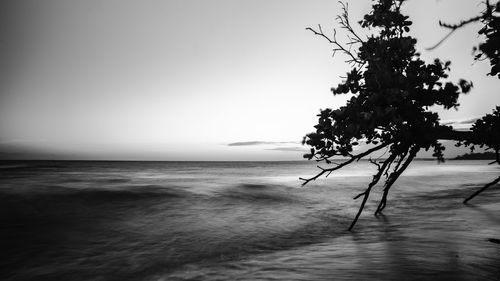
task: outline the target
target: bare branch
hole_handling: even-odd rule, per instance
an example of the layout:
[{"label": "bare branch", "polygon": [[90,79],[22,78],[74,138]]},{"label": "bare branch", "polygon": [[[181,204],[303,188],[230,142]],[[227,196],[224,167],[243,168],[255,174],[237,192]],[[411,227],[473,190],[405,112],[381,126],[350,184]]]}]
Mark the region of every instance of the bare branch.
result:
[{"label": "bare branch", "polygon": [[450,24],[444,23],[441,21],[439,21],[439,25],[446,28],[450,29],[455,30],[464,26],[471,23],[476,22],[480,20],[484,17],[484,15],[480,15],[469,19],[460,21],[458,24]]},{"label": "bare branch", "polygon": [[355,37],[355,38],[348,37],[351,41],[351,42],[347,44],[362,43],[364,42],[357,34],[353,29],[349,21],[348,4],[340,1],[338,2],[341,4],[342,8],[343,11],[341,15],[336,17],[341,25],[341,27],[349,31],[349,33]]},{"label": "bare branch", "polygon": [[462,202],[465,204],[469,203],[467,202],[469,201],[484,191],[491,186],[492,186],[500,182],[500,177],[498,177],[498,178],[489,183],[485,185],[480,189],[478,190]]},{"label": "bare branch", "polygon": [[350,156],[352,157],[348,160],[343,162],[334,167],[330,168],[322,168],[321,172],[314,176],[310,178],[298,178],[303,181],[302,186],[304,186],[311,181],[313,181],[320,177],[324,174],[326,173],[330,174],[330,173],[343,167],[372,153],[381,149],[389,145],[389,143],[383,143],[364,152],[356,155]]},{"label": "bare branch", "polygon": [[428,48],[425,48],[425,50],[429,51],[433,50],[439,46],[447,39],[456,31],[456,29],[452,29],[447,35],[442,38],[439,42],[432,46]]},{"label": "bare branch", "polygon": [[376,165],[378,170],[379,170],[381,166],[380,165],[376,160],[372,160],[370,157],[369,162],[375,165],[375,167]]},{"label": "bare branch", "polygon": [[490,165],[494,164],[499,163],[498,160],[494,160],[494,161],[488,163],[488,165]]},{"label": "bare branch", "polygon": [[481,20],[492,16],[493,12],[493,7],[494,6],[490,5],[489,0],[487,0],[485,4],[486,6],[486,10],[482,12],[482,14],[478,16],[470,18],[467,20],[461,20],[459,23],[455,24],[448,24],[441,21],[439,21],[439,25],[446,28],[451,29],[450,32],[437,43],[431,47],[425,49],[428,50],[432,50],[436,48],[440,45],[447,39],[458,29],[471,23],[477,22]]},{"label": "bare branch", "polygon": [[310,30],[316,35],[320,36],[324,38],[331,44],[335,45],[335,48],[333,50],[333,57],[337,51],[341,51],[351,58],[345,62],[359,64],[363,66],[364,62],[358,59],[356,54],[351,51],[352,45],[358,43],[363,43],[364,41],[359,37],[350,24],[348,17],[348,5],[340,2],[343,11],[341,15],[336,17],[339,23],[341,28],[346,29],[352,37],[348,35],[350,42],[345,45],[349,46],[348,48],[344,47],[336,38],[336,29],[333,30],[333,37],[327,36],[323,31],[322,26],[318,24],[317,30],[310,28],[306,28],[306,30]]},{"label": "bare branch", "polygon": [[375,213],[376,215],[380,213],[385,209],[388,195],[390,189],[399,177],[406,169],[413,160],[417,154],[420,148],[416,146],[410,149],[408,159],[407,157],[402,166],[400,167],[401,162],[404,160],[408,151],[405,152],[403,157],[401,157],[396,166],[394,170],[390,175],[384,186],[384,189],[381,201],[380,201]]},{"label": "bare branch", "polygon": [[359,218],[363,210],[372,188],[377,184],[388,165],[389,163],[393,161],[396,156],[393,153],[391,156],[384,161],[381,168],[379,168],[378,172],[374,175],[372,181],[366,189],[366,190],[355,197],[353,198],[355,199],[360,198],[358,197],[363,196],[363,200],[359,208],[354,220],[352,222],[348,230],[351,231],[355,225]]},{"label": "bare branch", "polygon": [[335,45],[337,47],[333,49],[334,53],[337,51],[341,51],[350,57],[352,58],[346,62],[353,62],[357,64],[363,64],[363,62],[357,59],[355,55],[351,52],[350,52],[336,40],[336,32],[334,32],[334,36],[331,38],[324,34],[322,30],[321,25],[317,25],[319,26],[318,31],[317,31],[312,28],[306,28],[306,30],[309,30],[314,33],[314,34],[324,38],[331,44]]}]

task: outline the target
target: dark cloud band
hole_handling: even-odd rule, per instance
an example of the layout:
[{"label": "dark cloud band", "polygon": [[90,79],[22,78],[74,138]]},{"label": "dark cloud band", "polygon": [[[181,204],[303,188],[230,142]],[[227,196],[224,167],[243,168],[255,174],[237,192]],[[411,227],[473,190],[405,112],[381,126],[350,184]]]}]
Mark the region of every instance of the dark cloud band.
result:
[{"label": "dark cloud band", "polygon": [[247,141],[245,142],[235,142],[227,144],[229,146],[249,146],[264,145],[275,144],[273,145],[280,144],[296,144],[299,142],[286,141],[288,142],[282,142],[264,141]]}]

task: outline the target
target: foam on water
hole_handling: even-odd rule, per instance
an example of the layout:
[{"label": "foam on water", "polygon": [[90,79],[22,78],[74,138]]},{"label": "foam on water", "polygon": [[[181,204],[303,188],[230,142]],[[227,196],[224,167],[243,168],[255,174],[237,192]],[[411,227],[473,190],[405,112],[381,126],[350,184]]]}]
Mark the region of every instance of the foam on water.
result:
[{"label": "foam on water", "polygon": [[[240,162],[236,163],[214,162],[22,162],[2,164],[11,167],[0,170],[0,222],[1,228],[0,279],[5,280],[90,280],[364,280],[404,280],[433,279],[464,280],[496,280],[500,274],[500,247],[487,239],[500,238],[500,220],[497,215],[500,210],[500,191],[496,186],[466,207],[460,202],[480,184],[498,176],[499,168],[485,165],[486,161],[450,161],[439,166],[430,161],[417,161],[394,187],[384,216],[372,217],[376,202],[370,201],[354,232],[345,231],[359,206],[351,197],[364,190],[371,177],[372,165],[363,161],[327,180],[319,180],[301,189],[298,176],[313,175],[316,171],[313,163],[295,162]],[[376,189],[371,198],[379,198],[380,190]]]}]

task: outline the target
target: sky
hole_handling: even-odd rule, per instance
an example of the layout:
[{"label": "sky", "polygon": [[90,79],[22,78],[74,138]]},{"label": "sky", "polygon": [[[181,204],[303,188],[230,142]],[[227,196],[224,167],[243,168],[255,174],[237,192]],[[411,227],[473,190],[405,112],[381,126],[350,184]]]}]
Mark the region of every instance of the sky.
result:
[{"label": "sky", "polygon": [[[304,28],[321,24],[326,32],[331,32],[336,25],[335,18],[341,7],[337,1],[277,0],[85,0],[1,0],[0,6],[0,159],[182,160],[300,160],[306,148],[299,145],[302,137],[313,130],[319,109],[340,107],[345,101],[345,97],[333,97],[329,89],[338,84],[349,67],[341,55],[332,56],[332,46]],[[461,98],[461,110],[447,112],[437,109],[444,121],[466,127],[468,122],[489,112],[500,103],[500,95],[494,92],[500,85],[497,79],[485,76],[489,69],[487,62],[474,62],[471,51],[478,42],[477,33],[480,25],[472,24],[458,31],[435,50],[426,50],[446,35],[448,31],[438,26],[438,20],[454,22],[476,15],[481,10],[480,1],[428,0],[409,0],[404,9],[414,22],[412,33],[418,40],[418,49],[429,63],[436,57],[452,60],[450,80],[456,82],[460,78],[472,80],[475,86],[471,93]],[[370,10],[371,1],[349,1],[350,19],[354,23]],[[461,153],[450,146],[448,156]],[[364,32],[355,24],[356,31]]]}]

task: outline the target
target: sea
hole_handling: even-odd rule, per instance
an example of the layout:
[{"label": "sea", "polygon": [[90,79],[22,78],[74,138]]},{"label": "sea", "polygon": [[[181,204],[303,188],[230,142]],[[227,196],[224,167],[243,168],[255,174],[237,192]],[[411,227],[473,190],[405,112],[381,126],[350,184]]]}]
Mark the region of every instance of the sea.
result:
[{"label": "sea", "polygon": [[416,160],[392,188],[387,206],[382,215],[373,215],[381,193],[381,186],[376,186],[361,217],[352,231],[347,230],[362,201],[352,198],[364,190],[377,169],[369,161],[360,161],[302,187],[299,177],[312,177],[319,171],[315,162],[150,162],[74,161],[0,161],[0,280],[310,280],[500,280],[500,244],[496,243],[500,237],[500,185],[493,186],[467,204],[462,204],[463,199],[500,175],[500,165],[488,165],[488,161],[450,161],[440,164],[434,161]]}]

